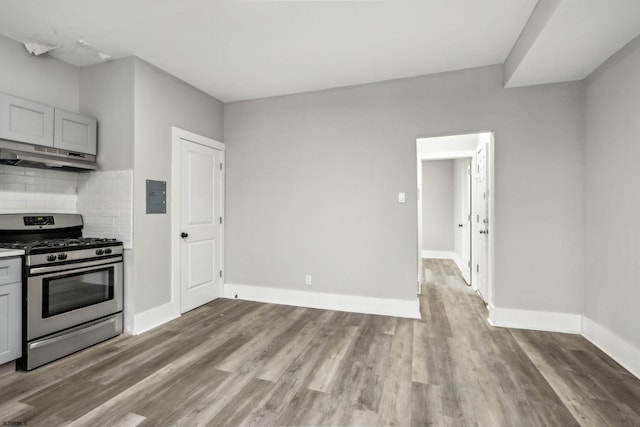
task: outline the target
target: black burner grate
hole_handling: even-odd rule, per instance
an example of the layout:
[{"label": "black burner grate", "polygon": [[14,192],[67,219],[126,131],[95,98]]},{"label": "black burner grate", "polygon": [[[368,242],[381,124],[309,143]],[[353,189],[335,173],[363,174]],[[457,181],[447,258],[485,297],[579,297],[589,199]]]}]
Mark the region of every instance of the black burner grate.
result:
[{"label": "black burner grate", "polygon": [[22,242],[8,242],[0,243],[0,248],[9,249],[19,249],[24,250],[27,254],[35,252],[42,252],[48,250],[55,250],[64,249],[69,250],[101,246],[108,244],[115,244],[119,243],[116,239],[108,238],[82,238],[65,238],[59,239],[37,240]]}]

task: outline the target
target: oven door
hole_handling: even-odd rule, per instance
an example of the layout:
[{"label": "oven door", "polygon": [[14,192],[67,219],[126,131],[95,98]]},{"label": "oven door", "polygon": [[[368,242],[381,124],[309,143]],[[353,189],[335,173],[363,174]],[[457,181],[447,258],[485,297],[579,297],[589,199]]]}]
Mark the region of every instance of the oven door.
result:
[{"label": "oven door", "polygon": [[30,267],[27,282],[27,341],[32,340],[106,316],[122,311],[123,307],[123,269],[122,256],[113,258],[55,266]]}]

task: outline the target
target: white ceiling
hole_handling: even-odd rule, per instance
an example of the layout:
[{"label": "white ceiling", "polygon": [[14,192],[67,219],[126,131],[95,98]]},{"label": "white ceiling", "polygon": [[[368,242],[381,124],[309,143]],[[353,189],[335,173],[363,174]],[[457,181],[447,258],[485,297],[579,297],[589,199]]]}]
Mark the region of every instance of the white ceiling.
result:
[{"label": "white ceiling", "polygon": [[[225,102],[308,91],[504,63],[536,4],[537,0],[345,0],[329,1],[317,0],[283,1],[261,0],[0,0],[0,33],[21,42],[32,41],[60,45],[51,55],[78,66],[100,62],[99,51],[114,58],[135,55]],[[517,71],[535,75],[522,79],[525,84],[534,84],[536,71],[545,62],[562,69],[561,63],[573,64],[572,55],[579,53],[570,47],[567,33],[587,15],[593,18],[589,9],[578,5],[599,3],[609,5],[613,2],[622,5],[616,13],[605,18],[614,23],[631,8],[635,13],[638,0],[562,0],[573,4],[581,13],[566,13],[550,20],[548,33],[544,30],[531,47],[532,57],[521,60]],[[624,33],[605,43],[595,59],[580,61],[580,73],[559,73],[565,80],[567,75],[582,77],[640,32],[637,20],[627,18]],[[537,54],[555,47],[554,37],[564,40],[563,56]],[[602,31],[594,30],[592,36],[602,38]],[[545,69],[544,80],[555,79]]]}]

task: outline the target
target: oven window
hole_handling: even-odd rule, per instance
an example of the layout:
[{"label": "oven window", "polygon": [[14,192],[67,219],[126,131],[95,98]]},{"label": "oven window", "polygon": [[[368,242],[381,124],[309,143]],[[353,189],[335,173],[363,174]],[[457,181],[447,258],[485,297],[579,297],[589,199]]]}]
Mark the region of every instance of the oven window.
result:
[{"label": "oven window", "polygon": [[43,279],[43,318],[49,317],[114,299],[114,270],[111,266],[107,268]]}]

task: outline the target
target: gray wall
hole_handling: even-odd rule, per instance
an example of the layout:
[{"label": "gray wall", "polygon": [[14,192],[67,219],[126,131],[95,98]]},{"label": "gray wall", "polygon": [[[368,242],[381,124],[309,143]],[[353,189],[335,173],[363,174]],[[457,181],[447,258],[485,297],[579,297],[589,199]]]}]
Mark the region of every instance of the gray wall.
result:
[{"label": "gray wall", "polygon": [[[134,169],[133,198],[133,253],[129,255],[136,260],[135,266],[128,268],[129,286],[133,288],[133,302],[128,305],[138,314],[171,301],[171,221],[170,200],[172,125],[221,141],[223,137],[223,107],[221,102],[142,60],[131,57],[106,63],[82,68],[80,72],[80,106],[83,113],[91,114],[99,118],[99,160],[101,170]],[[145,204],[145,184],[147,179],[166,181],[168,190],[168,211],[166,215],[147,215]]]},{"label": "gray wall", "polygon": [[422,251],[454,251],[454,160],[433,160],[422,162],[422,198],[423,234]]},{"label": "gray wall", "polygon": [[80,111],[84,114],[99,118],[98,133],[98,162],[100,170],[117,170],[134,169],[134,57],[129,57],[123,59],[81,68],[80,73]]},{"label": "gray wall", "polygon": [[[571,313],[582,312],[583,266],[583,95],[581,82],[504,90],[501,65],[475,69],[290,96],[225,104],[225,142],[227,146],[227,201],[226,254],[227,282],[263,286],[409,300],[415,298],[417,263],[415,254],[417,230],[416,208],[416,138],[494,129],[496,144],[495,234],[496,244],[495,305],[503,307]],[[407,192],[407,204],[397,204],[397,192]],[[313,274],[313,286],[304,286],[304,274]]]},{"label": "gray wall", "polygon": [[638,218],[640,203],[638,184],[640,180],[640,169],[637,164],[640,157],[640,38],[637,38],[611,58],[586,80],[586,121],[585,228],[586,248],[585,259],[586,271],[584,315],[640,348],[640,281],[638,271],[640,256],[640,225]]},{"label": "gray wall", "polygon": [[[223,106],[221,102],[142,60],[135,58],[135,107],[134,189],[134,256],[136,263],[134,274],[135,290],[135,307],[137,314],[171,301],[171,215],[170,208],[166,215],[147,215],[145,208],[145,183],[147,179],[167,181],[168,190],[170,189],[171,163],[172,125],[195,133],[221,141],[223,137]],[[167,201],[170,207],[171,195],[169,191]]]},{"label": "gray wall", "polygon": [[29,54],[22,44],[0,35],[0,91],[75,112],[78,112],[79,93],[78,70],[75,66],[70,65],[48,55],[34,56]]}]

